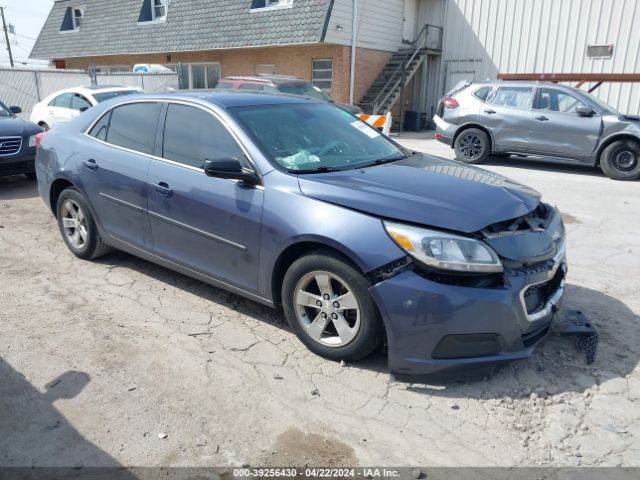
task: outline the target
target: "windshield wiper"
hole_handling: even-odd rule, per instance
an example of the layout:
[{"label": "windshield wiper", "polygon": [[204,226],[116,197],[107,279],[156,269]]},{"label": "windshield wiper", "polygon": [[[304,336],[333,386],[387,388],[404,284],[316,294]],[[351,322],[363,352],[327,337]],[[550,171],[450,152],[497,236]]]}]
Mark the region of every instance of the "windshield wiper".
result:
[{"label": "windshield wiper", "polygon": [[407,156],[403,155],[399,156],[392,157],[379,159],[378,159],[374,161],[361,165],[358,166],[358,168],[365,168],[367,167],[380,165],[397,161],[403,160],[407,158]]},{"label": "windshield wiper", "polygon": [[313,169],[305,169],[301,170],[291,169],[288,170],[288,173],[297,174],[324,173],[325,173],[341,171],[341,169],[334,167],[321,166]]}]

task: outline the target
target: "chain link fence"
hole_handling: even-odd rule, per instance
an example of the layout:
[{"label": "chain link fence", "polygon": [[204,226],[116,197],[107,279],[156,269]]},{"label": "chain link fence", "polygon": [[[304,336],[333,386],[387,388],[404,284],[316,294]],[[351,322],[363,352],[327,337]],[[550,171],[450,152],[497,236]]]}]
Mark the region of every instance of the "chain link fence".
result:
[{"label": "chain link fence", "polygon": [[39,70],[4,68],[0,68],[0,99],[6,106],[20,106],[24,112],[19,116],[28,119],[34,106],[48,96],[57,91],[68,88],[77,87],[89,87],[95,84],[102,85],[137,87],[149,92],[165,91],[179,88],[179,78],[177,73],[115,73],[111,74],[101,73],[92,74],[81,70]]}]

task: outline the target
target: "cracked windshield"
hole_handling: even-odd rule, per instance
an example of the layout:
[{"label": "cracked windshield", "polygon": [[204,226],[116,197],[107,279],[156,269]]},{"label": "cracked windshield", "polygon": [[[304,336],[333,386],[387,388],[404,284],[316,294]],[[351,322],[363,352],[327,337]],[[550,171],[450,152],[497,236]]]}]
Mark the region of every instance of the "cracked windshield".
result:
[{"label": "cracked windshield", "polygon": [[270,158],[286,169],[294,173],[307,173],[344,170],[401,159],[405,157],[402,151],[373,128],[348,113],[330,105],[320,104],[278,104],[235,108],[233,112]]}]

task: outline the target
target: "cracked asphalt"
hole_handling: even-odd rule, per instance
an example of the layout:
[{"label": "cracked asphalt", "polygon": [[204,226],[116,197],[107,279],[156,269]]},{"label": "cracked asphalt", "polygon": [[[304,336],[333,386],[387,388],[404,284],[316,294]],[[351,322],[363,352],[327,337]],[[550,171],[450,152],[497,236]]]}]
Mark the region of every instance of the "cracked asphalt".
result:
[{"label": "cracked asphalt", "polygon": [[[19,176],[0,180],[0,384],[0,466],[107,466],[373,465],[470,466],[605,465],[640,466],[640,190],[637,183],[614,182],[594,170],[514,159],[490,161],[486,167],[532,186],[563,211],[568,232],[569,276],[564,308],[580,310],[598,326],[600,342],[597,360],[591,366],[556,329],[530,359],[506,366],[490,377],[442,385],[391,383],[382,351],[367,361],[351,365],[327,361],[308,352],[284,323],[282,313],[117,251],[93,263],[76,259],[63,244],[54,219],[37,195],[35,183]],[[449,149],[433,141],[408,137],[401,140],[408,147],[451,157]]]}]

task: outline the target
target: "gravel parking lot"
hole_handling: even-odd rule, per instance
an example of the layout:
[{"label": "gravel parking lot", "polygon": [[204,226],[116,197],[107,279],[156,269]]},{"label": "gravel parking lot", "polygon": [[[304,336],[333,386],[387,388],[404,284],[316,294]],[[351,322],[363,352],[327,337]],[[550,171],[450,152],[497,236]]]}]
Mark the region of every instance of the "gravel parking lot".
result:
[{"label": "gravel parking lot", "polygon": [[[528,360],[505,367],[489,378],[441,385],[390,383],[383,353],[363,363],[342,366],[310,354],[284,323],[281,313],[117,251],[93,263],[76,259],[63,244],[54,219],[37,195],[36,184],[23,177],[0,179],[0,420],[0,466],[134,465],[139,466],[284,465],[422,465],[426,466],[603,465],[640,466],[640,187],[637,182],[615,182],[595,170],[514,159],[490,161],[486,168],[533,186],[563,212],[568,232],[569,286],[563,307],[582,310],[599,328],[600,343],[597,361],[589,366],[570,340],[553,333]],[[400,142],[414,149],[451,157],[451,150],[433,140],[405,137]]]}]

